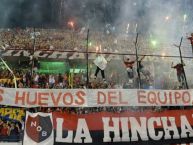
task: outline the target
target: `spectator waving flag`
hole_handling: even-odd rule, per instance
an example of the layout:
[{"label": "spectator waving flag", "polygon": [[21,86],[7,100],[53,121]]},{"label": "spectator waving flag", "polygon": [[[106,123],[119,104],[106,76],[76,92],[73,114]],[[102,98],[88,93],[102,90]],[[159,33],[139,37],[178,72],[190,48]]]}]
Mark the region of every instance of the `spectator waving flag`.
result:
[{"label": "spectator waving flag", "polygon": [[24,135],[23,145],[52,145],[54,144],[53,127],[52,114],[50,113],[32,113],[26,112],[26,121]]},{"label": "spectator waving flag", "polygon": [[96,59],[94,60],[94,64],[100,68],[102,70],[104,70],[105,69],[107,65],[107,61],[106,60],[102,55],[98,55]]}]

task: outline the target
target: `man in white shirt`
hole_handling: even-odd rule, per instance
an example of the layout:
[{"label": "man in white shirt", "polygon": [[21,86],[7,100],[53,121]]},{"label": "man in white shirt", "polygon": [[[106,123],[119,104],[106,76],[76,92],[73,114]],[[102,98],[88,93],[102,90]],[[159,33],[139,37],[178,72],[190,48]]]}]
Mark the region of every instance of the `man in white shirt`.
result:
[{"label": "man in white shirt", "polygon": [[55,79],[53,75],[49,75],[49,87],[52,88],[53,88],[55,83]]}]

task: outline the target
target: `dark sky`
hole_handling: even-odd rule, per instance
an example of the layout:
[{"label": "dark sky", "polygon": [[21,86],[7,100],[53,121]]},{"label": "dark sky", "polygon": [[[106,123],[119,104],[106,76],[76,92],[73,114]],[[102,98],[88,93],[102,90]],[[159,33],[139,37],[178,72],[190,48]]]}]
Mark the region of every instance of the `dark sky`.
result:
[{"label": "dark sky", "polygon": [[53,8],[50,0],[0,0],[0,26],[10,27],[12,26],[14,27],[19,26],[23,26],[23,27],[27,26],[36,25],[40,26],[46,24],[51,25],[49,24],[56,23],[53,21],[55,21],[52,16],[52,12]]},{"label": "dark sky", "polygon": [[[192,15],[193,9],[192,10],[193,0],[173,0],[172,3],[167,0],[0,0],[0,27],[28,27],[32,26],[44,28],[49,27],[61,27],[66,28],[69,20],[74,20],[79,28],[89,25],[89,27],[98,28],[103,27],[107,24],[116,25],[114,26],[123,24],[123,21],[134,24],[138,23],[139,27],[145,30],[149,29],[149,27],[154,28],[150,24],[152,22],[153,26],[158,23],[157,19],[159,16],[161,20],[162,15],[168,15],[174,8],[173,19],[185,13],[189,14],[188,15],[188,19],[189,23],[193,21]],[[180,5],[179,9],[177,10],[178,5]],[[167,3],[170,2],[170,4]]]},{"label": "dark sky", "polygon": [[15,27],[19,26],[20,27],[33,26],[44,27],[64,25],[69,19],[75,19],[77,20],[79,24],[84,23],[85,23],[85,21],[97,19],[98,23],[112,23],[113,19],[116,15],[118,10],[117,0],[61,0],[0,0],[0,26],[9,27]]}]

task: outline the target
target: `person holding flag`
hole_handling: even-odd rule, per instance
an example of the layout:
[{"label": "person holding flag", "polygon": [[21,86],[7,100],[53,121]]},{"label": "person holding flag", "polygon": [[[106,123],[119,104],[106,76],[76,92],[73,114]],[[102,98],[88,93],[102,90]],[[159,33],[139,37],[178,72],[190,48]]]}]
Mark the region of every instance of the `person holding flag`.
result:
[{"label": "person holding flag", "polygon": [[[97,56],[95,60],[94,59],[94,64],[97,66],[94,77],[96,79],[99,72],[100,70],[101,72],[102,78],[104,82],[106,82],[105,75],[104,71],[107,65],[107,61],[102,54],[98,53],[98,50],[97,52]],[[101,47],[100,50],[101,52]]]}]

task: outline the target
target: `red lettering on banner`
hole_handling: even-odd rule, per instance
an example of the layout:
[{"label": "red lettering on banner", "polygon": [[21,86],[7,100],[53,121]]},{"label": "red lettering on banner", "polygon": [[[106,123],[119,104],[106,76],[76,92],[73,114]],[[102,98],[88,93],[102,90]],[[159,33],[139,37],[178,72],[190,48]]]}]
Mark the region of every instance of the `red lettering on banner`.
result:
[{"label": "red lettering on banner", "polygon": [[178,100],[181,99],[181,94],[179,92],[175,92],[174,95],[175,100],[175,104],[178,104]]},{"label": "red lettering on banner", "polygon": [[[191,100],[191,97],[189,92],[188,91],[184,91],[186,92],[183,92],[182,96],[182,100],[184,104],[189,104]],[[185,98],[187,95],[187,101]]]},{"label": "red lettering on banner", "polygon": [[41,106],[48,106],[48,103],[46,102],[42,102],[44,101],[48,101],[49,93],[38,93],[38,104]]},{"label": "red lettering on banner", "polygon": [[78,105],[83,105],[85,102],[84,96],[86,96],[86,93],[83,91],[78,91],[76,94],[78,98],[77,99],[76,101],[75,99],[75,103]]},{"label": "red lettering on banner", "polygon": [[146,91],[148,92],[141,90],[140,89],[137,93],[138,97],[138,103],[144,104],[157,105],[164,105],[168,104],[173,105],[186,105],[192,103],[190,102],[191,100],[191,94],[187,91],[177,91],[173,92],[169,91],[165,92],[155,91]]},{"label": "red lettering on banner", "polygon": [[101,104],[116,105],[123,105],[128,104],[128,102],[123,100],[122,97],[122,93],[119,91],[108,91],[107,93],[99,91],[97,93],[97,104]]},{"label": "red lettering on banner", "polygon": [[110,105],[117,105],[117,101],[116,98],[117,100],[116,92],[113,91],[111,92],[112,91],[108,92],[108,101]]},{"label": "red lettering on banner", "polygon": [[[75,96],[73,96],[73,94],[69,92],[65,93],[59,92],[55,97],[53,92],[37,92],[33,93],[29,92],[21,92],[17,91],[16,93],[15,100],[15,104],[18,105],[31,105],[46,106],[51,105],[47,103],[53,103],[53,106],[58,106],[60,101],[61,100],[65,106],[66,105],[84,105],[85,101],[85,99],[86,93],[83,91],[77,91]],[[51,98],[51,102],[47,102],[49,101],[49,98]],[[63,102],[62,100],[61,99],[63,99]]]},{"label": "red lettering on banner", "polygon": [[[143,100],[147,97],[145,95],[146,91],[139,90],[138,92],[137,90],[138,99],[138,103],[146,104],[146,101]],[[143,94],[142,95],[142,93],[143,93]]]},{"label": "red lettering on banner", "polygon": [[[28,91],[27,96],[24,97],[28,97],[26,99],[26,103],[29,105],[36,105],[36,104],[38,100],[38,95],[36,91],[34,98],[33,96],[31,97],[29,92]],[[35,100],[30,100],[32,99],[34,99]],[[31,98],[31,99],[30,99],[30,98]]]},{"label": "red lettering on banner", "polygon": [[[70,93],[65,93],[63,96],[63,103],[66,105],[72,105],[73,101],[73,95]],[[67,96],[68,98],[69,96],[69,102],[66,100],[68,100]]]},{"label": "red lettering on banner", "polygon": [[54,106],[58,106],[62,93],[60,91],[57,96],[56,95],[55,97],[53,92],[50,93]]},{"label": "red lettering on banner", "polygon": [[171,104],[173,104],[172,97],[171,91],[169,95],[170,103]]},{"label": "red lettering on banner", "polygon": [[[99,91],[97,92],[97,104],[105,104],[106,103],[106,96],[105,93]],[[101,97],[104,99],[101,101]],[[102,96],[101,96],[102,95]]]},{"label": "red lettering on banner", "polygon": [[148,94],[148,102],[151,104],[155,104],[156,102],[156,93],[152,91],[151,90]]},{"label": "red lettering on banner", "polygon": [[[169,97],[167,94],[167,92],[164,92],[164,96],[165,100],[164,104],[168,104],[167,103],[169,100],[169,104],[172,104],[172,95],[170,91],[169,93]],[[160,99],[160,103],[163,103],[161,101]],[[168,98],[170,99],[168,100],[167,98]]]},{"label": "red lettering on banner", "polygon": [[4,90],[2,89],[0,89],[0,101],[1,103],[3,100],[3,96],[1,94],[4,94]]},{"label": "red lettering on banner", "polygon": [[16,104],[20,104],[20,102],[21,100],[21,104],[24,105],[25,105],[25,100],[26,92],[22,92],[22,96],[18,96],[21,95],[19,93],[21,92],[17,91],[16,90],[15,103]]},{"label": "red lettering on banner", "polygon": [[[109,105],[113,106],[122,105],[146,105],[151,105],[149,106],[156,105],[187,105],[191,105],[190,104],[192,100],[191,92],[187,90],[172,91],[156,90],[155,91],[151,90],[137,90],[137,98],[133,98],[131,97],[136,95],[134,93],[130,96],[124,96],[125,92],[121,90],[98,90],[93,90],[96,94],[95,98],[93,98],[94,100],[90,100],[90,104],[92,107],[93,103],[95,103],[99,105]],[[35,90],[31,91],[30,89],[29,92],[26,88],[23,92],[22,89],[18,91],[15,91],[14,105],[25,105],[25,106],[29,105],[29,107],[33,105],[34,106],[61,106],[65,105],[69,106],[71,105],[75,106],[84,105],[86,101],[86,97],[90,95],[85,93],[87,92],[83,90],[73,90],[72,93],[69,91],[53,91],[55,92],[49,91],[39,90],[35,91]],[[5,89],[0,89],[0,103],[3,99],[4,94],[5,96]],[[133,99],[130,104],[129,99],[129,98]],[[94,102],[95,100],[97,98],[96,102]],[[132,103],[136,103],[137,104],[132,104]]]},{"label": "red lettering on banner", "polygon": [[159,103],[163,105],[167,103],[167,96],[165,92],[164,93],[164,101],[160,96],[160,92],[158,92],[158,99]]}]

